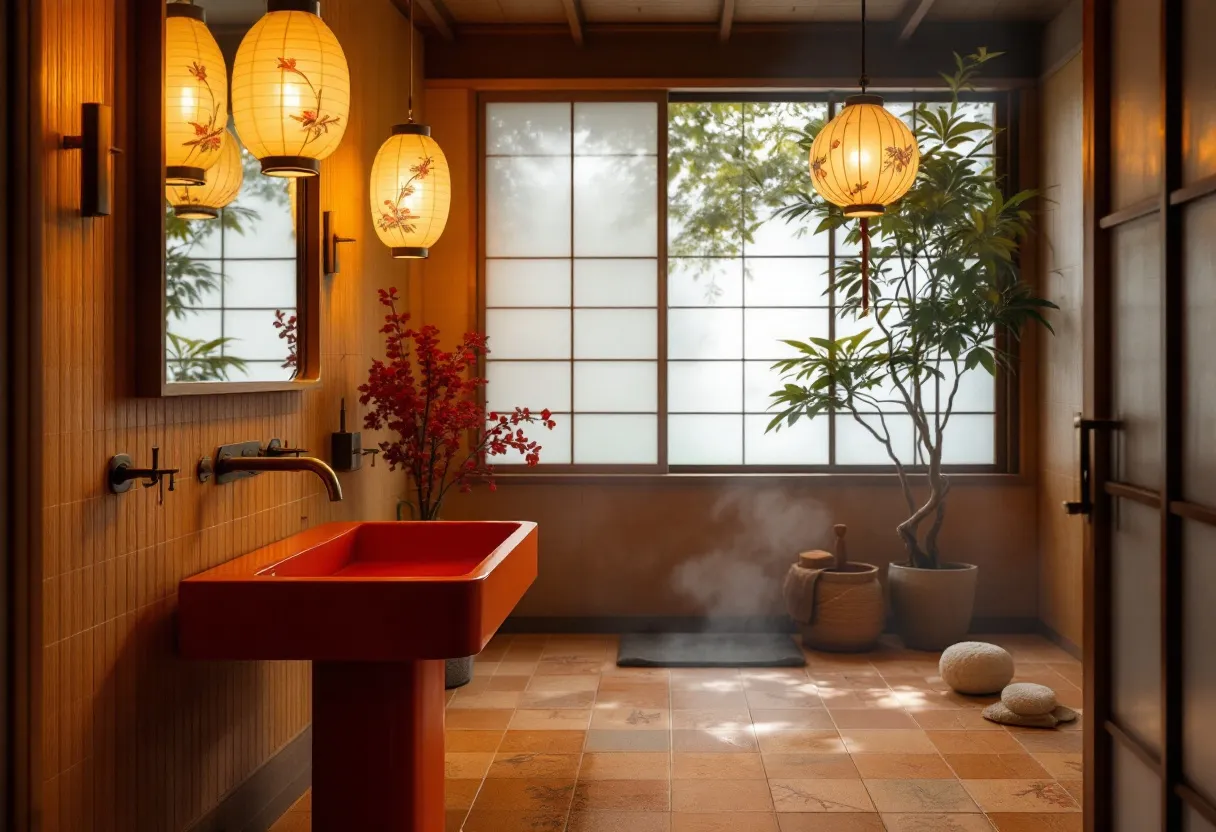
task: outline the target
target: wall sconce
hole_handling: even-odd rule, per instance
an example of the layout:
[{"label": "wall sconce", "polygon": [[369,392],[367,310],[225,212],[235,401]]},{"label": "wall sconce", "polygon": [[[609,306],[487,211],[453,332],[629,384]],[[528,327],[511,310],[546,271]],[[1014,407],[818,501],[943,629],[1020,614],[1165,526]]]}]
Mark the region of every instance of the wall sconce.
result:
[{"label": "wall sconce", "polygon": [[340,272],[340,264],[338,254],[338,245],[356,242],[356,238],[341,236],[333,230],[333,212],[325,211],[322,215],[322,222],[323,272],[326,277],[331,276]]},{"label": "wall sconce", "polygon": [[237,53],[232,71],[233,107],[237,132],[248,149],[261,161],[263,174],[281,177],[316,176],[319,172],[319,162],[337,149],[348,123],[350,102],[350,81],[347,61],[335,34],[320,18],[317,0],[267,0],[268,12],[244,36]]},{"label": "wall sconce", "polygon": [[165,36],[165,125],[166,183],[170,185],[204,185],[206,171],[218,162],[228,116],[228,76],[221,50],[206,25],[204,10],[190,2],[174,2],[166,7]]},{"label": "wall sconce", "polygon": [[97,103],[83,103],[81,107],[81,131],[80,135],[64,136],[62,140],[63,149],[81,149],[81,214],[87,217],[109,216],[111,212],[112,180],[110,165],[110,156],[122,151],[112,146],[112,111],[110,106]]},{"label": "wall sconce", "polygon": [[244,175],[239,140],[229,131],[225,130],[217,164],[206,171],[204,184],[200,186],[182,185],[167,185],[166,198],[178,218],[189,220],[204,220],[217,218],[220,211],[235,199],[243,185]]}]

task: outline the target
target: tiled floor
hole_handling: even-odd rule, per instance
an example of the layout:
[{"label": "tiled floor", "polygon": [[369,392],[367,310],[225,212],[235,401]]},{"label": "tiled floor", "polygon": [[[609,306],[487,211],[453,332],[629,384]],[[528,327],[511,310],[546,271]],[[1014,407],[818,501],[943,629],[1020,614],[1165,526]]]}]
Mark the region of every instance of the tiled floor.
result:
[{"label": "tiled floor", "polygon": [[[505,636],[496,638],[478,660],[474,682],[450,695],[447,713],[447,829],[480,832],[976,832],[1069,832],[1081,829],[1081,731],[1078,723],[1064,730],[1008,729],[982,720],[979,710],[994,699],[951,694],[937,675],[937,655],[904,650],[890,642],[872,653],[856,655],[809,653],[806,670],[661,670],[616,668],[616,639],[598,636]],[[1017,679],[1053,686],[1063,705],[1081,707],[1081,665],[1049,642],[1034,636],[979,637],[1008,647],[1017,662]],[[309,832],[308,795],[277,823],[272,832]]]}]

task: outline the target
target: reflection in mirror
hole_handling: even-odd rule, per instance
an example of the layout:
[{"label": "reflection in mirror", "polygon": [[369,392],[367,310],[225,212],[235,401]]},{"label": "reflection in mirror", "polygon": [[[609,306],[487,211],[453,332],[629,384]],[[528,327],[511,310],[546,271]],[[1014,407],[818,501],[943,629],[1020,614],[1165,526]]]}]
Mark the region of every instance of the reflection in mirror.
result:
[{"label": "reflection in mirror", "polygon": [[[258,161],[244,146],[230,120],[224,139],[223,161],[207,172],[207,181],[203,186],[165,188],[165,379],[169,382],[291,382],[299,371],[296,317],[301,259],[297,236],[296,180],[264,176]],[[265,0],[209,0],[198,3],[208,11],[208,22],[230,67],[242,36],[266,10]]]}]

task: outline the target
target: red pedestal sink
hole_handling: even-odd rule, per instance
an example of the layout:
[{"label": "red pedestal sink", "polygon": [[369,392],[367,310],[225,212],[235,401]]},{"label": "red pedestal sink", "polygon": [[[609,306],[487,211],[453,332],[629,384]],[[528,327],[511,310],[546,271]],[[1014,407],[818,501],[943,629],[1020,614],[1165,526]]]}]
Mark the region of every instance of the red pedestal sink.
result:
[{"label": "red pedestal sink", "polygon": [[182,581],[179,588],[179,649],[186,658],[221,660],[311,660],[313,664],[313,831],[380,830],[384,832],[437,832],[444,828],[443,659],[477,654],[485,645],[537,576],[537,524],[526,522],[371,522],[328,524],[303,532]]}]

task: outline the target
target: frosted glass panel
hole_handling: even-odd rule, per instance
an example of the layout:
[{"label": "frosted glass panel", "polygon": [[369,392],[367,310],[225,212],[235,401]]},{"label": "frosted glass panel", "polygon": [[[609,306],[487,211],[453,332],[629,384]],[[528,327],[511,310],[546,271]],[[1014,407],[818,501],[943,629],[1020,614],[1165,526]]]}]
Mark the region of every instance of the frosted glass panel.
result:
[{"label": "frosted glass panel", "polygon": [[[1216,415],[1216,362],[1209,360],[1216,352],[1216,289],[1216,200],[1208,198],[1194,201],[1184,208],[1184,232],[1186,241],[1184,261],[1186,315],[1183,336],[1188,360],[1184,361],[1184,445],[1187,464],[1183,466],[1184,494],[1188,500],[1209,505],[1216,505],[1216,431],[1212,430],[1213,419]],[[1213,128],[1210,162],[1216,166],[1216,127]],[[1216,84],[1206,88],[1210,105],[1216,105]],[[1212,106],[1212,116],[1216,120],[1216,106]],[[1211,13],[1216,18],[1216,6]]]},{"label": "frosted glass panel", "polygon": [[672,359],[702,359],[715,358],[738,359],[742,354],[743,312],[736,309],[671,309],[668,314],[668,357]]},{"label": "frosted glass panel", "polygon": [[783,343],[780,339],[791,339],[804,341],[811,337],[827,338],[829,334],[829,316],[827,310],[815,309],[746,309],[745,314],[745,357],[749,359],[776,359],[793,357],[799,354],[795,348]]},{"label": "frosted glass panel", "polygon": [[829,252],[829,235],[812,233],[817,222],[805,219],[797,222],[787,223],[784,219],[772,217],[769,211],[761,209],[761,226],[753,233],[753,242],[746,244],[744,254],[748,256],[827,256]]},{"label": "frosted glass panel", "polygon": [[747,260],[747,273],[744,288],[747,306],[827,306],[830,300],[824,293],[828,286],[828,259],[765,258],[752,258]]},{"label": "frosted glass panel", "polygon": [[[842,415],[836,421],[836,463],[842,465],[893,465],[885,448],[870,432],[851,417]],[[887,415],[885,419],[895,453],[905,465],[914,462],[915,440],[913,424],[909,416]],[[882,427],[876,415],[866,415],[861,418],[882,435]]]},{"label": "frosted glass panel", "polygon": [[1116,500],[1112,548],[1112,707],[1118,724],[1160,754],[1162,733],[1160,657],[1160,534],[1159,515],[1156,510],[1126,499]]},{"label": "frosted glass panel", "polygon": [[575,310],[574,353],[575,358],[596,359],[657,359],[657,312],[653,310],[580,310]]},{"label": "frosted glass panel", "polygon": [[608,306],[653,307],[657,304],[657,260],[614,259],[610,260],[601,259],[591,260],[580,259],[574,261],[574,300],[576,305],[585,307]]},{"label": "frosted glass panel", "polygon": [[1123,421],[1123,428],[1110,433],[1116,448],[1115,478],[1138,485],[1156,488],[1161,478],[1160,451],[1162,387],[1161,382],[1161,292],[1160,221],[1155,215],[1112,228],[1112,270],[1114,326],[1120,337],[1114,339],[1111,359],[1114,393],[1115,417]]},{"label": "frosted glass panel", "polygon": [[1184,808],[1185,822],[1185,832],[1216,832],[1216,826],[1205,819],[1195,810],[1188,806]]},{"label": "frosted glass panel", "polygon": [[1205,737],[1206,741],[1183,743],[1183,769],[1186,779],[1200,792],[1206,795],[1216,795],[1216,743],[1211,742],[1216,736],[1216,652],[1212,651],[1211,638],[1216,631],[1216,606],[1212,602],[1212,588],[1216,586],[1216,528],[1196,522],[1184,521],[1183,567],[1184,621],[1183,692],[1183,735],[1192,738]]},{"label": "frosted glass panel", "polygon": [[655,413],[657,409],[658,368],[656,362],[574,362],[575,410],[581,412],[634,412]]},{"label": "frosted glass panel", "polygon": [[743,462],[742,436],[743,426],[743,415],[671,415],[668,420],[668,460],[671,465],[737,465]]},{"label": "frosted glass panel", "polygon": [[569,155],[571,151],[570,123],[572,106],[568,103],[489,103],[486,107],[487,154],[492,156],[501,155]]},{"label": "frosted glass panel", "polygon": [[1161,783],[1159,777],[1122,744],[1112,740],[1113,766],[1113,783],[1112,787],[1114,832],[1161,832]]},{"label": "frosted glass panel", "polygon": [[[245,233],[238,233],[226,228],[223,235],[224,257],[229,258],[274,258],[295,259],[298,253],[295,232],[295,220],[284,182],[266,185],[273,197],[269,200],[250,190],[254,186],[247,181],[236,203],[239,207],[254,211],[254,218],[239,221]],[[260,185],[267,178],[261,177]]]},{"label": "frosted glass panel", "polygon": [[[574,161],[574,225],[575,255],[583,257],[598,256],[608,257],[619,256],[657,257],[657,160],[653,157],[576,157]],[[526,207],[531,203],[524,201],[513,204]]]},{"label": "frosted glass panel", "polygon": [[571,408],[571,390],[570,365],[565,362],[527,362],[489,361],[486,366],[487,388],[486,386],[487,410],[513,411],[515,407],[528,407],[537,411],[547,408],[554,411],[565,411]]},{"label": "frosted glass panel", "polygon": [[889,331],[893,331],[895,326],[902,320],[902,310],[896,307],[892,307],[886,310],[880,322],[877,309],[873,309],[869,315],[862,317],[851,311],[838,311],[836,319],[835,332],[836,339],[851,337],[857,333],[869,330],[869,334],[865,338],[863,343],[868,343],[876,339],[885,338],[883,328]]},{"label": "frosted glass panel", "polygon": [[673,258],[669,260],[668,301],[669,307],[698,307],[703,306],[734,307],[743,306],[743,259]]},{"label": "frosted glass panel", "polygon": [[486,260],[486,307],[569,307],[571,300],[570,260]]},{"label": "frosted glass panel", "polygon": [[985,415],[956,415],[952,415],[944,431],[942,447],[942,461],[946,464],[993,464],[995,460],[995,436],[994,417]]},{"label": "frosted glass panel", "polygon": [[[167,328],[169,332],[181,338],[200,341],[210,341],[223,337],[223,325],[222,314],[219,310],[211,311],[192,311],[186,311],[179,317],[170,318]],[[171,340],[168,345],[168,353],[171,357],[174,351]]]},{"label": "frosted glass panel", "polygon": [[486,159],[486,254],[490,257],[558,257],[570,255],[571,213],[571,173],[569,159],[545,157],[496,157]]},{"label": "frosted glass panel", "polygon": [[765,429],[772,420],[772,415],[750,415],[745,417],[745,463],[755,465],[823,465],[829,463],[829,432],[827,419],[802,420],[791,427],[783,427],[778,431],[766,433]]},{"label": "frosted glass panel", "polygon": [[773,369],[771,361],[747,361],[745,365],[745,394],[744,401],[746,412],[751,413],[767,413],[772,400],[770,394],[782,388],[785,383],[779,370]]},{"label": "frosted glass panel", "polygon": [[570,357],[571,320],[569,310],[526,310],[492,309],[486,311],[486,326],[492,357],[499,359],[554,359]]},{"label": "frosted glass panel", "polygon": [[576,155],[655,155],[657,151],[657,104],[650,102],[580,103],[574,105],[575,134],[574,139],[574,151]]},{"label": "frosted glass panel", "polygon": [[289,355],[288,343],[279,337],[280,330],[275,328],[275,316],[273,310],[257,310],[255,311],[224,311],[224,336],[231,339],[224,349],[225,354],[252,360],[265,359],[285,360]]},{"label": "frosted glass panel", "polygon": [[[572,416],[567,413],[554,413],[552,418],[556,425],[551,431],[538,423],[521,426],[527,438],[537,442],[540,446],[540,464],[571,464]],[[524,454],[509,449],[506,454],[490,457],[488,461],[496,467],[512,465],[525,466]]]},{"label": "frosted glass panel", "polygon": [[742,384],[743,366],[742,362],[717,361],[713,362],[695,362],[673,361],[668,364],[668,412],[718,412],[737,413],[742,410]]},{"label": "frosted glass panel", "polygon": [[575,463],[580,464],[653,464],[657,462],[657,417],[653,415],[576,415],[574,439],[575,447]]},{"label": "frosted glass panel", "polygon": [[[993,412],[996,406],[995,391],[995,377],[980,366],[962,373],[958,389],[954,397],[953,411],[958,412]],[[929,382],[930,387],[940,390],[940,406],[944,409],[948,404],[955,377],[954,367],[946,361],[939,367],[944,376],[935,383]]]},{"label": "frosted glass panel", "polygon": [[228,308],[267,308],[276,309],[291,308],[296,305],[297,287],[297,260],[291,259],[250,261],[228,260],[225,266],[225,283],[223,297],[223,305]]}]

